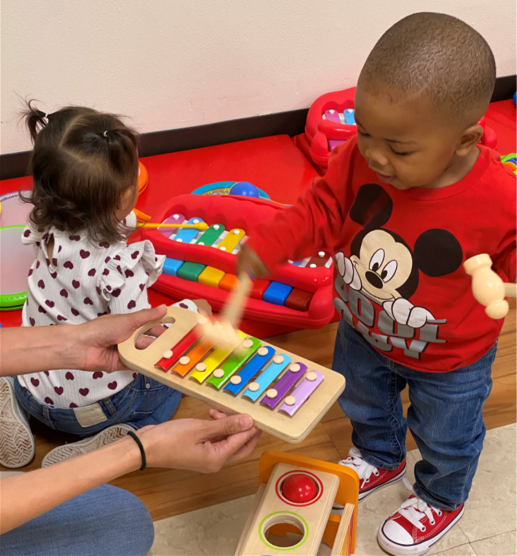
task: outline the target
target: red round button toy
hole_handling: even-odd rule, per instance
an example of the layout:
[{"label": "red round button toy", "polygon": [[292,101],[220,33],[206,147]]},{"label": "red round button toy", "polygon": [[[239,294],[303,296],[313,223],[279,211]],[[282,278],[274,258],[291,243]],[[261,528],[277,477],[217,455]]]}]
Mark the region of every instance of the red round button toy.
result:
[{"label": "red round button toy", "polygon": [[282,495],[289,501],[295,503],[304,503],[309,502],[317,496],[318,491],[315,482],[308,476],[304,474],[292,474],[284,482],[282,486]]}]

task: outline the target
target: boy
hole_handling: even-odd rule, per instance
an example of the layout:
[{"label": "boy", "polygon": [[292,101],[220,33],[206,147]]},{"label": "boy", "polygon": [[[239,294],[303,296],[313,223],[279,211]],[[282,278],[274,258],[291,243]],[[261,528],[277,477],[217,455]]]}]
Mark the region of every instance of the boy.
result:
[{"label": "boy", "polygon": [[[342,315],[336,340],[333,368],[346,376],[346,387],[339,404],[352,422],[354,447],[342,463],[357,470],[360,478],[360,499],[404,476],[406,464],[405,438],[408,425],[423,457],[416,465],[413,494],[378,530],[378,543],[392,555],[422,555],[461,518],[476,469],[485,433],[481,410],[491,388],[491,367],[502,322],[489,319],[471,294],[471,278],[463,271],[462,262],[474,255],[488,252],[504,281],[515,281],[516,209],[515,179],[492,150],[477,145],[484,131],[477,123],[488,107],[495,83],[495,61],[489,46],[477,32],[456,18],[436,13],[418,13],[399,21],[381,37],[366,61],[359,78],[355,102],[358,135],[333,151],[327,173],[290,209],[258,227],[239,256],[238,268],[262,278],[287,259],[299,260],[325,247],[333,249],[337,269],[335,305]],[[400,393],[408,384],[411,403],[406,420],[403,415]]]}]

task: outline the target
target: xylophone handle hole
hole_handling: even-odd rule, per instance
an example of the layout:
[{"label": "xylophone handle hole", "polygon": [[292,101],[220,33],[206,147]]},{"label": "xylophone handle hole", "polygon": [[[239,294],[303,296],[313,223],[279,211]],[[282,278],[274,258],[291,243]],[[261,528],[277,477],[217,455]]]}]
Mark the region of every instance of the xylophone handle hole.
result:
[{"label": "xylophone handle hole", "polygon": [[[159,321],[153,321],[142,327],[134,337],[134,345],[137,350],[144,351],[151,345],[153,340],[162,333],[166,331],[168,327],[162,325],[172,325],[177,321],[172,317],[167,316]],[[163,332],[160,330],[163,329]]]}]

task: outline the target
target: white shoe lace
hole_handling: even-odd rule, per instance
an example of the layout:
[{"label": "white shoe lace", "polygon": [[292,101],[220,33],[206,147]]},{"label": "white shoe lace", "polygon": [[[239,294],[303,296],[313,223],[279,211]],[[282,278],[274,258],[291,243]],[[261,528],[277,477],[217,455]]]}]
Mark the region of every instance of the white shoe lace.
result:
[{"label": "white shoe lace", "polygon": [[420,522],[424,517],[428,517],[430,525],[435,525],[434,513],[438,516],[442,516],[442,511],[429,505],[415,494],[411,484],[405,476],[403,480],[405,486],[415,495],[404,502],[397,511],[401,516],[405,518],[422,532],[426,532],[426,527]]},{"label": "white shoe lace", "polygon": [[348,456],[345,460],[341,460],[339,463],[350,468],[355,470],[357,473],[361,482],[360,488],[363,488],[365,484],[369,483],[372,473],[376,478],[380,474],[379,470],[374,466],[366,462],[361,455],[360,451],[355,448],[351,448]]}]

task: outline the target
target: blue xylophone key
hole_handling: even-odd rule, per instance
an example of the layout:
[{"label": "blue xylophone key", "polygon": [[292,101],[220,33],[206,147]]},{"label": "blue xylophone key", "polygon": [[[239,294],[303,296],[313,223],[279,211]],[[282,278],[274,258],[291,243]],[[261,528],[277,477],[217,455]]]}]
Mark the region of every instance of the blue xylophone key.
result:
[{"label": "blue xylophone key", "polygon": [[173,276],[177,276],[177,272],[179,269],[184,263],[184,261],[174,259],[170,258],[166,258],[164,264],[163,269],[163,273],[167,275]]},{"label": "blue xylophone key", "polygon": [[275,350],[269,346],[262,346],[250,361],[244,366],[240,372],[232,377],[229,382],[224,388],[225,391],[229,391],[235,395],[247,385],[247,384],[268,361],[275,354]]},{"label": "blue xylophone key", "polygon": [[[197,236],[200,231],[194,228],[180,228],[177,234],[172,238],[173,240],[185,243],[189,243]],[[195,217],[188,220],[187,224],[196,224],[204,221],[200,218]]]},{"label": "blue xylophone key", "polygon": [[277,282],[272,282],[265,291],[262,298],[266,302],[282,306],[285,305],[285,301],[293,289],[293,287],[288,285]]},{"label": "blue xylophone key", "polygon": [[[265,391],[270,385],[282,372],[291,362],[291,358],[285,354],[275,355],[272,362],[260,374],[253,383],[251,383],[242,395],[247,397],[253,401],[256,401]],[[250,389],[251,384],[259,386],[252,389]]]},{"label": "blue xylophone key", "polygon": [[355,110],[351,109],[345,109],[344,113],[346,124],[351,125],[356,125],[355,116]]}]

